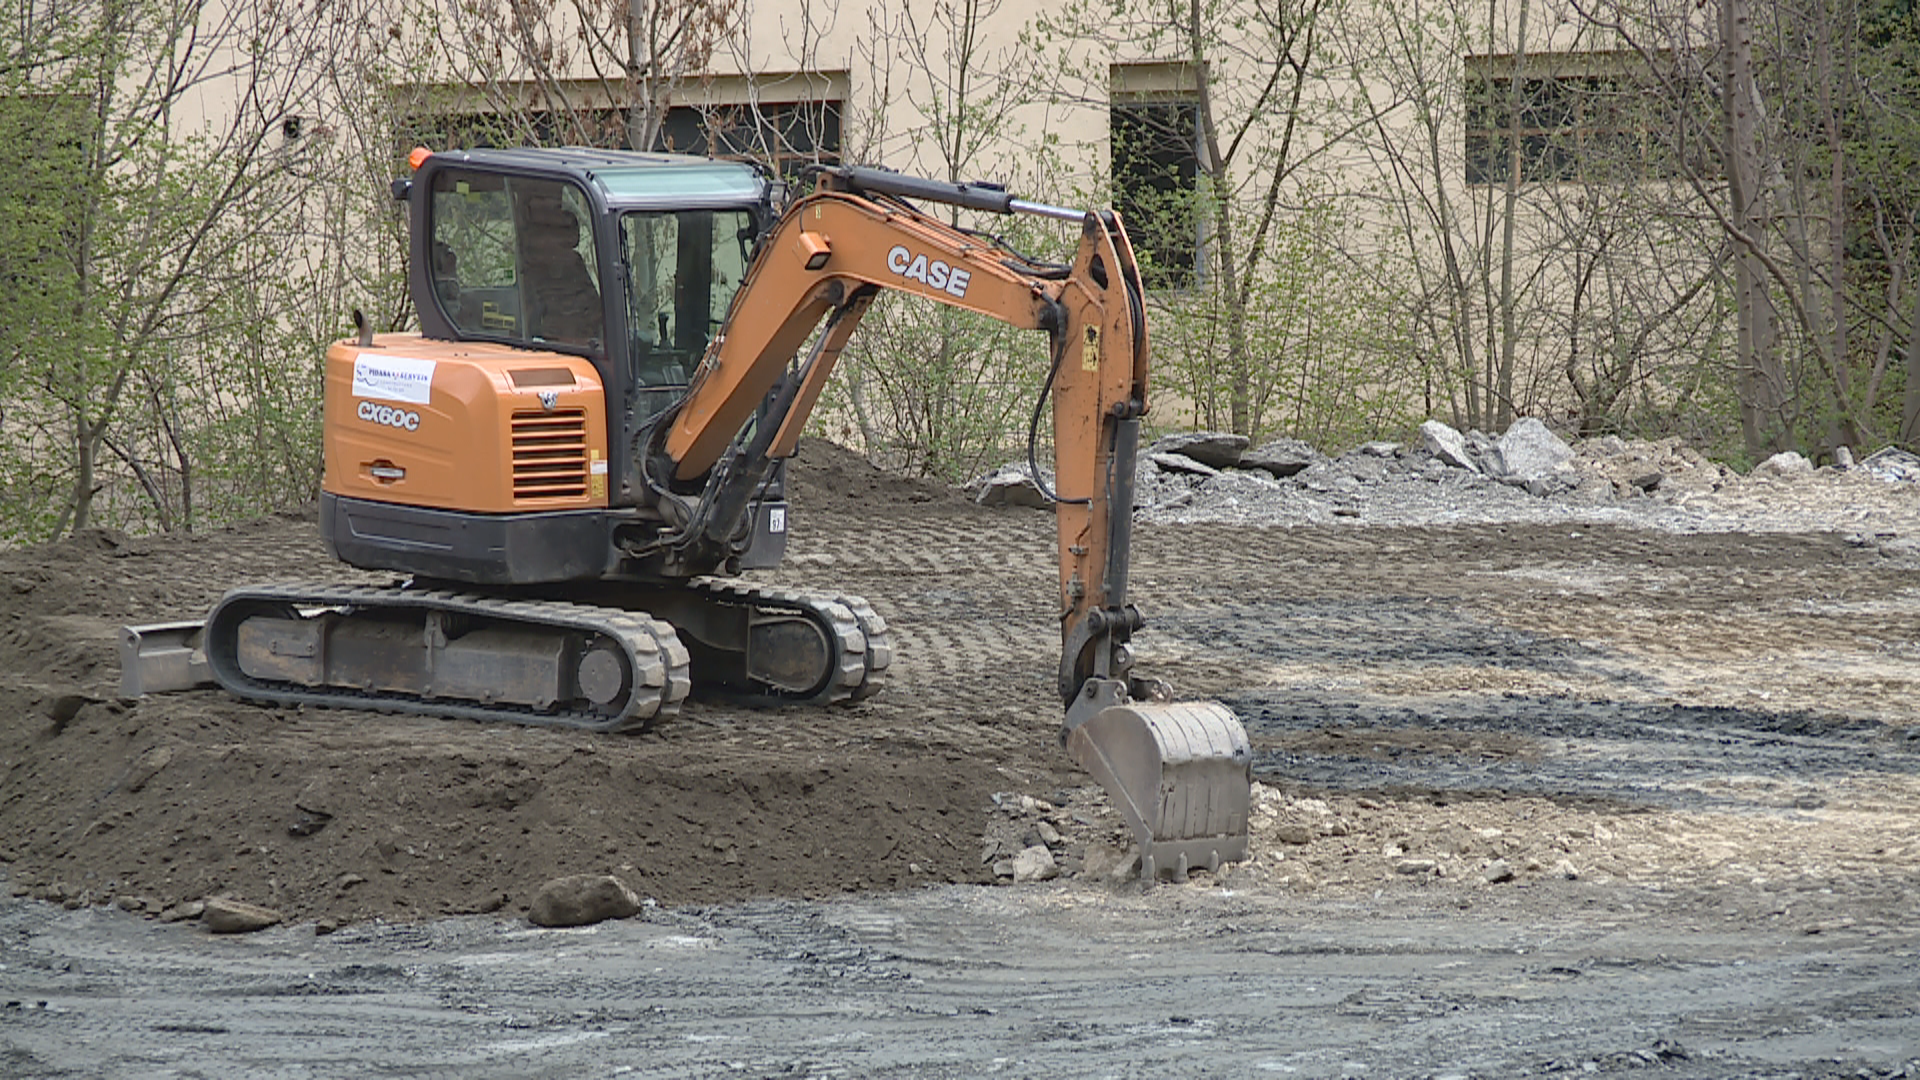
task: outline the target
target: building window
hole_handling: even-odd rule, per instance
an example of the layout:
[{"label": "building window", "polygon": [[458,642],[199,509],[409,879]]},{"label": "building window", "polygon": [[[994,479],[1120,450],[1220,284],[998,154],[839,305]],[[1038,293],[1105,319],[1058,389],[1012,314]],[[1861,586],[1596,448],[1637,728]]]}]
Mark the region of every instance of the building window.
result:
[{"label": "building window", "polygon": [[1522,72],[1511,54],[1466,57],[1465,178],[1471,184],[1590,182],[1678,175],[1657,137],[1660,96],[1642,58],[1636,53],[1603,52],[1599,53],[1545,53],[1526,57]]},{"label": "building window", "polygon": [[[670,106],[654,145],[646,150],[760,162],[789,177],[810,163],[838,163],[841,144],[842,110],[847,80],[844,71],[745,77],[715,77],[686,87],[688,101]],[[411,118],[402,148],[418,145],[440,148],[584,145],[613,149],[630,149],[624,110],[600,104],[564,113],[545,108],[529,91],[526,107],[515,111],[457,107]],[[592,87],[575,87],[575,100],[591,99]]]},{"label": "building window", "polygon": [[765,163],[781,175],[791,177],[809,163],[836,164],[839,160],[842,109],[838,100],[701,106],[675,106],[664,122],[661,150],[735,160],[750,160]]},{"label": "building window", "polygon": [[1191,67],[1173,64],[1115,65],[1109,109],[1114,203],[1124,220],[1148,288],[1174,289],[1191,287],[1199,276],[1202,219],[1197,204],[1199,161],[1197,134],[1198,94]]}]

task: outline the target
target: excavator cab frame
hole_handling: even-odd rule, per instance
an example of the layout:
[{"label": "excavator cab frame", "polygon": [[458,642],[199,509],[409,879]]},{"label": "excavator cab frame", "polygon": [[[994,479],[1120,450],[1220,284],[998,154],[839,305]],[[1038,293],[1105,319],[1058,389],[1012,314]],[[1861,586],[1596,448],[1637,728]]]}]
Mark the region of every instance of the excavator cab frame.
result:
[{"label": "excavator cab frame", "polygon": [[[669,259],[660,257],[658,223],[707,216],[731,218],[739,274],[751,260],[760,237],[775,221],[775,186],[763,172],[748,165],[687,156],[570,148],[441,152],[425,157],[411,177],[395,184],[394,195],[408,204],[412,264],[431,268],[411,278],[412,299],[425,339],[479,341],[579,355],[592,362],[609,391],[610,446],[632,447],[649,421],[685,396],[685,387],[718,328],[714,313],[728,310],[743,278],[712,287],[720,244],[676,243]],[[443,271],[451,233],[474,224],[455,211],[465,203],[486,204],[497,185],[498,204],[479,224],[516,233],[495,241],[510,291],[545,289],[557,285],[538,273],[554,265],[525,266],[529,234],[540,225],[535,206],[554,199],[579,219],[576,248],[591,276],[601,334],[545,336],[535,322],[518,322],[519,312],[463,317],[464,305],[501,301],[464,288],[457,274]],[[631,505],[638,487],[631,454],[613,454],[609,463],[610,504]],[[714,299],[704,319],[688,317],[684,298],[698,292]],[[515,297],[517,308],[534,307],[532,300]],[[704,279],[690,288],[687,277]]]}]

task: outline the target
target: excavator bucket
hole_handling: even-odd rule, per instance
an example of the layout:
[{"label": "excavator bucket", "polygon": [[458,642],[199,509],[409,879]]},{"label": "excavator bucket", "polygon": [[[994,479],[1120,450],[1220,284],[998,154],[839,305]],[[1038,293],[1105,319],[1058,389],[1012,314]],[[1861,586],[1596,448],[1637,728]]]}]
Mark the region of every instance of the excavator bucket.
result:
[{"label": "excavator bucket", "polygon": [[1103,784],[1133,830],[1140,850],[1142,883],[1153,884],[1163,872],[1185,882],[1189,868],[1202,866],[1215,873],[1223,862],[1243,861],[1248,856],[1251,783],[1251,748],[1244,728],[1232,712],[1216,702],[1129,703],[1109,705],[1072,730],[1067,737],[1067,752]]}]

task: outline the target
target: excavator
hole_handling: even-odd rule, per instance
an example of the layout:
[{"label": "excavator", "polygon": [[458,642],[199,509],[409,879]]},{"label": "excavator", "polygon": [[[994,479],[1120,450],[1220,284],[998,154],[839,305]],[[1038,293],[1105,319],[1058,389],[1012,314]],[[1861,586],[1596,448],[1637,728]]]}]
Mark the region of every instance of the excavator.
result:
[{"label": "excavator", "polygon": [[[1135,675],[1130,641],[1144,620],[1127,598],[1136,447],[1147,404],[1148,343],[1141,275],[1118,215],[1029,203],[992,184],[939,182],[868,167],[822,166],[800,195],[743,162],[578,147],[415,152],[392,192],[408,209],[410,288],[419,333],[360,333],[330,346],[325,363],[321,535],[332,556],[353,567],[398,574],[392,585],[278,584],[231,589],[203,620],[122,629],[123,691],[130,695],[214,683],[247,700],[564,726],[599,732],[638,731],[677,713],[690,695],[756,706],[861,701],[881,690],[894,655],[885,618],[858,596],[747,584],[739,574],[779,564],[789,528],[784,469],[843,349],[884,289],[966,309],[1045,334],[1051,357],[1029,432],[1029,460],[1047,397],[1052,397],[1064,746],[1111,794],[1139,844],[1143,882],[1247,857],[1251,752],[1242,724],[1218,702],[1175,702],[1165,683]],[[924,203],[1057,219],[1081,230],[1070,262],[1046,263],[922,209]]]}]

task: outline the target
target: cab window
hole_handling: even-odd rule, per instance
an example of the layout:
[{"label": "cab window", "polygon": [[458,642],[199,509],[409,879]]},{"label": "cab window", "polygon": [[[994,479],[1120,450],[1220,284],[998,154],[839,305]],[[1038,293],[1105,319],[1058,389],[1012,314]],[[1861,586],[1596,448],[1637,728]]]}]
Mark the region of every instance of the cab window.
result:
[{"label": "cab window", "polygon": [[559,181],[493,175],[477,171],[445,170],[435,174],[430,210],[431,222],[430,272],[435,300],[463,337],[489,338],[523,345],[591,352],[602,348],[604,323],[589,205],[581,189]]},{"label": "cab window", "polygon": [[635,383],[645,386],[684,385],[724,321],[745,274],[757,232],[755,218],[749,209],[631,212],[622,217],[622,249],[629,285],[627,303]]}]

